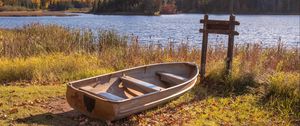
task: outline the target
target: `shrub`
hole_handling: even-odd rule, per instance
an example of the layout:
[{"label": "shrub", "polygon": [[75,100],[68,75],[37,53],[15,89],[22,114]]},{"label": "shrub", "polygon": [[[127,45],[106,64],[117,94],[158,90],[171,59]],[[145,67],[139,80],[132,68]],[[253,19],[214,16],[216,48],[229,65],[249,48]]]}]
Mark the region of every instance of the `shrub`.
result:
[{"label": "shrub", "polygon": [[268,91],[265,96],[265,102],[269,105],[276,108],[279,112],[286,114],[292,113],[298,116],[300,116],[300,73],[294,72],[278,72],[271,75],[268,79]]}]

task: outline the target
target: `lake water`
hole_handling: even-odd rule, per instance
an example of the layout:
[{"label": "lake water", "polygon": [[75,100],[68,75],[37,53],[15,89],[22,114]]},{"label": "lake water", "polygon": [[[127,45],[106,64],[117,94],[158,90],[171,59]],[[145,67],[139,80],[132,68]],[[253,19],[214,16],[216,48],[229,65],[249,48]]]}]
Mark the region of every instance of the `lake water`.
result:
[{"label": "lake water", "polygon": [[[72,28],[76,28],[97,30],[101,29],[103,30],[112,29],[121,34],[138,36],[141,42],[158,42],[162,43],[170,41],[181,42],[185,42],[187,41],[196,45],[200,45],[202,38],[199,29],[203,26],[198,22],[204,16],[201,14],[183,14],[173,15],[151,16],[128,16],[106,15],[78,14],[80,16],[68,17],[0,17],[0,27],[5,28],[12,28],[21,27],[26,24],[36,23],[47,24],[56,24]],[[300,45],[300,15],[237,15],[236,19],[242,24],[236,28],[240,35],[236,37],[236,43],[253,43],[260,42],[266,45],[273,45],[279,41],[284,42],[291,46],[296,46]],[[223,35],[209,35],[209,42],[227,42],[227,37]],[[210,19],[228,19],[230,15],[210,15]]]}]

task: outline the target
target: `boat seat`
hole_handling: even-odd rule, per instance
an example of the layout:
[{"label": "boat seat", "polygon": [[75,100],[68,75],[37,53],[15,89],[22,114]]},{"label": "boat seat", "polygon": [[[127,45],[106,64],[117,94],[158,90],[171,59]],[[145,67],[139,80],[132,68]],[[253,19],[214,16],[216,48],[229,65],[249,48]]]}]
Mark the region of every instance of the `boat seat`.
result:
[{"label": "boat seat", "polygon": [[170,73],[164,72],[158,72],[156,73],[160,76],[160,80],[166,82],[170,84],[179,84],[184,82],[188,80],[187,78],[180,76]]},{"label": "boat seat", "polygon": [[103,98],[116,101],[123,100],[125,99],[123,98],[118,96],[107,92],[100,92],[102,93],[97,93],[97,95]]},{"label": "boat seat", "polygon": [[91,86],[83,86],[85,87],[81,87],[78,89],[84,90],[97,95],[103,98],[116,101],[123,100],[124,98],[118,96],[110,93],[101,91],[97,91],[96,89]]},{"label": "boat seat", "polygon": [[131,88],[138,91],[143,92],[148,92],[146,93],[159,91],[165,88],[160,87],[150,83],[134,78],[128,76],[125,76],[121,77],[121,79],[122,81],[124,86],[128,88]]},{"label": "boat seat", "polygon": [[82,90],[90,91],[94,89],[92,86],[85,86],[83,87],[78,88]]},{"label": "boat seat", "polygon": [[106,92],[104,90],[100,88],[96,88],[91,86],[84,86],[79,88],[79,89],[83,90],[97,94],[97,93],[102,92]]}]

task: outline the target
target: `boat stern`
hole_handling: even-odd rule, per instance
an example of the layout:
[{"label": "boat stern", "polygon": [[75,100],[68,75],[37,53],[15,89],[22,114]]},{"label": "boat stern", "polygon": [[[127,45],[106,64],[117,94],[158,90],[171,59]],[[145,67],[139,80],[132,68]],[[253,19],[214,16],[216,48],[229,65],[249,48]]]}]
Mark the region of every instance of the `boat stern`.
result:
[{"label": "boat stern", "polygon": [[118,107],[118,103],[114,103],[100,99],[97,96],[91,95],[86,92],[84,92],[75,88],[70,84],[68,84],[67,89],[66,96],[68,104],[74,109],[82,113],[83,114],[96,119],[107,120],[115,120],[115,119],[117,115]]}]

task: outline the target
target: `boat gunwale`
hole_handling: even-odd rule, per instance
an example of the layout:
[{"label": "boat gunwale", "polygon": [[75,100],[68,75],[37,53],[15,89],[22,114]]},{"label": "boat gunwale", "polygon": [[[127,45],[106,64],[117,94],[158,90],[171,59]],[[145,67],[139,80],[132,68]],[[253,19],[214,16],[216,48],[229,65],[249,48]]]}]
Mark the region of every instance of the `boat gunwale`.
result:
[{"label": "boat gunwale", "polygon": [[[91,95],[103,101],[106,101],[112,103],[122,103],[131,100],[133,100],[148,96],[154,94],[161,92],[170,90],[187,84],[198,78],[199,72],[199,70],[197,64],[192,62],[169,62],[167,63],[161,63],[151,64],[135,67],[122,70],[109,73],[92,77],[87,78],[75,81],[69,82],[67,85],[73,89],[80,92],[90,95]],[[149,66],[167,65],[171,65],[173,64],[186,64],[191,65],[196,67],[196,74],[190,79],[189,80],[175,86],[170,87],[162,90],[149,93],[139,96],[131,98],[132,99],[125,99],[117,101],[107,99],[100,97],[93,93],[87,92],[89,91],[81,90],[73,86],[73,84],[79,82],[83,81],[97,78],[110,75],[124,72]]]}]

